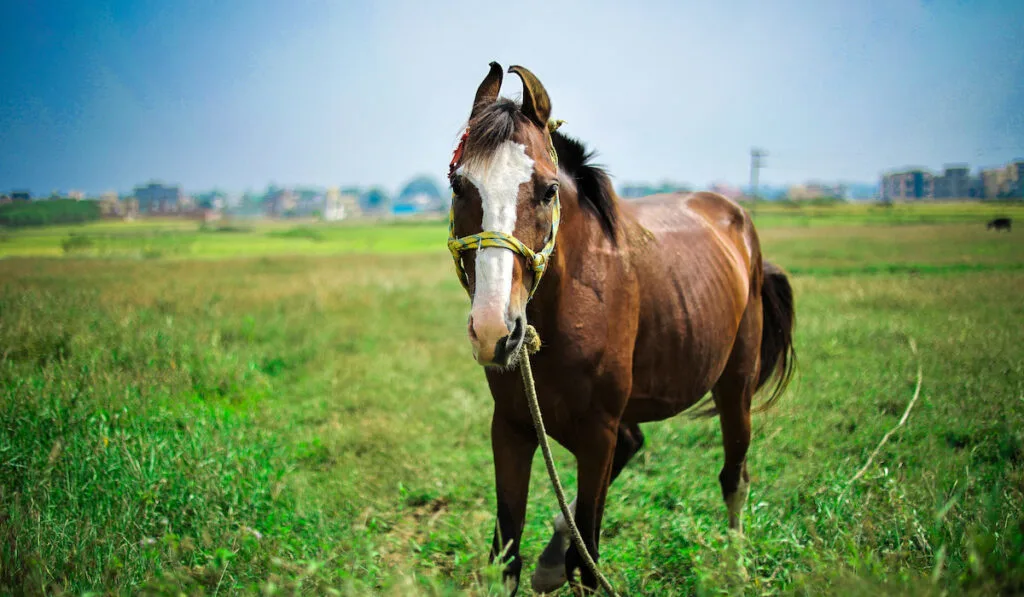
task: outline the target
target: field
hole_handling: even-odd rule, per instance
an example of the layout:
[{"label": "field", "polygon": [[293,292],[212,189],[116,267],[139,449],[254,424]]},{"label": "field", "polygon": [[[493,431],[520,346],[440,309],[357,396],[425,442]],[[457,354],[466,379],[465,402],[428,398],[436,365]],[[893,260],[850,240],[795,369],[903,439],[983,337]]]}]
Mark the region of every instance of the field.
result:
[{"label": "field", "polygon": [[[491,398],[465,338],[466,298],[452,271],[444,222],[359,225],[164,222],[96,224],[0,232],[0,350],[0,594],[225,594],[259,592],[270,594],[500,595],[499,573],[486,563],[494,516],[489,426]],[[647,445],[609,492],[600,565],[622,595],[763,594],[1016,594],[1024,587],[1024,232],[986,232],[984,222],[998,212],[1024,223],[1021,206],[950,205],[894,207],[758,208],[764,253],[791,273],[797,304],[798,377],[773,410],[755,416],[745,541],[729,541],[717,477],[723,456],[717,421],[686,418],[646,425]],[[540,459],[536,458],[524,547],[526,585],[557,506]],[[850,482],[888,431],[896,427],[918,385],[920,399],[860,479]],[[556,448],[563,482],[573,485],[573,459]]]}]

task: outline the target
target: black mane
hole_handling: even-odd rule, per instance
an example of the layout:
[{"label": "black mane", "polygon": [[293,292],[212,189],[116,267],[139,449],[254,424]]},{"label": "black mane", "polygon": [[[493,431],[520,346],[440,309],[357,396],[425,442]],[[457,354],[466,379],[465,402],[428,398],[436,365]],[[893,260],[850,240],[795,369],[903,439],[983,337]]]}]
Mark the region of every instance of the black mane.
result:
[{"label": "black mane", "polygon": [[[601,166],[590,163],[596,153],[588,150],[582,142],[555,131],[551,136],[559,162],[559,168],[573,178],[578,192],[579,202],[582,208],[591,212],[599,221],[604,231],[614,244],[617,240],[619,224],[617,199],[609,176]],[[522,112],[519,104],[507,98],[501,98],[491,104],[481,107],[469,123],[469,132],[462,157],[463,163],[487,159],[503,142],[512,139],[517,126],[524,126],[530,121]]]},{"label": "black mane", "polygon": [[577,188],[580,205],[596,216],[605,232],[614,243],[617,241],[619,224],[617,200],[610,177],[602,167],[591,162],[596,152],[588,149],[582,142],[555,131],[552,135],[553,144],[559,160],[559,167],[573,178]]}]

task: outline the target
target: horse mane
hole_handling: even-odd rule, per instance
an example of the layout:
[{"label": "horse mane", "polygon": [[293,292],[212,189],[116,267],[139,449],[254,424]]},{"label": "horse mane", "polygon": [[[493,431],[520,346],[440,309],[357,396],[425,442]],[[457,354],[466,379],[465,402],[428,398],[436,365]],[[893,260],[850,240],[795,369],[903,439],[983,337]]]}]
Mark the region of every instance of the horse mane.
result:
[{"label": "horse mane", "polygon": [[590,211],[597,217],[605,233],[613,243],[617,242],[619,223],[618,201],[610,177],[602,166],[591,163],[597,152],[587,148],[582,141],[567,136],[555,131],[552,135],[553,144],[559,160],[559,167],[573,178],[576,185],[581,206]]},{"label": "horse mane", "polygon": [[[578,140],[554,131],[551,136],[561,170],[573,178],[576,186],[581,207],[590,212],[597,218],[604,232],[613,243],[617,242],[619,223],[618,201],[610,177],[602,167],[592,163],[595,153]],[[522,113],[520,104],[508,98],[500,98],[489,105],[480,107],[469,123],[469,132],[461,159],[463,163],[486,162],[502,143],[512,139],[517,126],[529,124],[529,119]]]}]

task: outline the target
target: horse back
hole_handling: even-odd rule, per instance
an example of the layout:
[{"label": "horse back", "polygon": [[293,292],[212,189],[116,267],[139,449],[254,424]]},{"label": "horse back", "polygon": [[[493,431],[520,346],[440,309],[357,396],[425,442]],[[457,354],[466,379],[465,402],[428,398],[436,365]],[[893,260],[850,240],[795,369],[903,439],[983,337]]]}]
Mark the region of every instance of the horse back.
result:
[{"label": "horse back", "polygon": [[[740,205],[720,194],[708,192],[656,195],[629,202],[627,209],[643,233],[660,245],[662,254],[689,253],[714,260],[725,260],[723,270],[738,277],[743,288],[748,286],[753,266],[760,263],[760,248],[756,233],[748,214]],[[708,269],[699,263],[668,260],[659,260],[659,264],[669,271],[684,275],[699,275]]]}]

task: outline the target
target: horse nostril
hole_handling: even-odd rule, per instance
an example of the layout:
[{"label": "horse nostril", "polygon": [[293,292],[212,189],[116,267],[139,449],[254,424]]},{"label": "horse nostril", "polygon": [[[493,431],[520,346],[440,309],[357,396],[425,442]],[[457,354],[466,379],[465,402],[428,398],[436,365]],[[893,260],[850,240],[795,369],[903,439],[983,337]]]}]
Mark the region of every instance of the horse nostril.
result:
[{"label": "horse nostril", "polygon": [[508,336],[505,336],[497,341],[495,345],[493,362],[503,365],[508,362],[507,344]]},{"label": "horse nostril", "polygon": [[498,340],[495,345],[494,358],[494,362],[502,365],[506,365],[512,361],[521,346],[525,336],[525,323],[523,318],[519,317],[514,321],[512,332]]},{"label": "horse nostril", "polygon": [[524,317],[517,317],[514,324],[514,328],[508,338],[507,341],[512,347],[517,348],[523,341],[525,334]]}]

